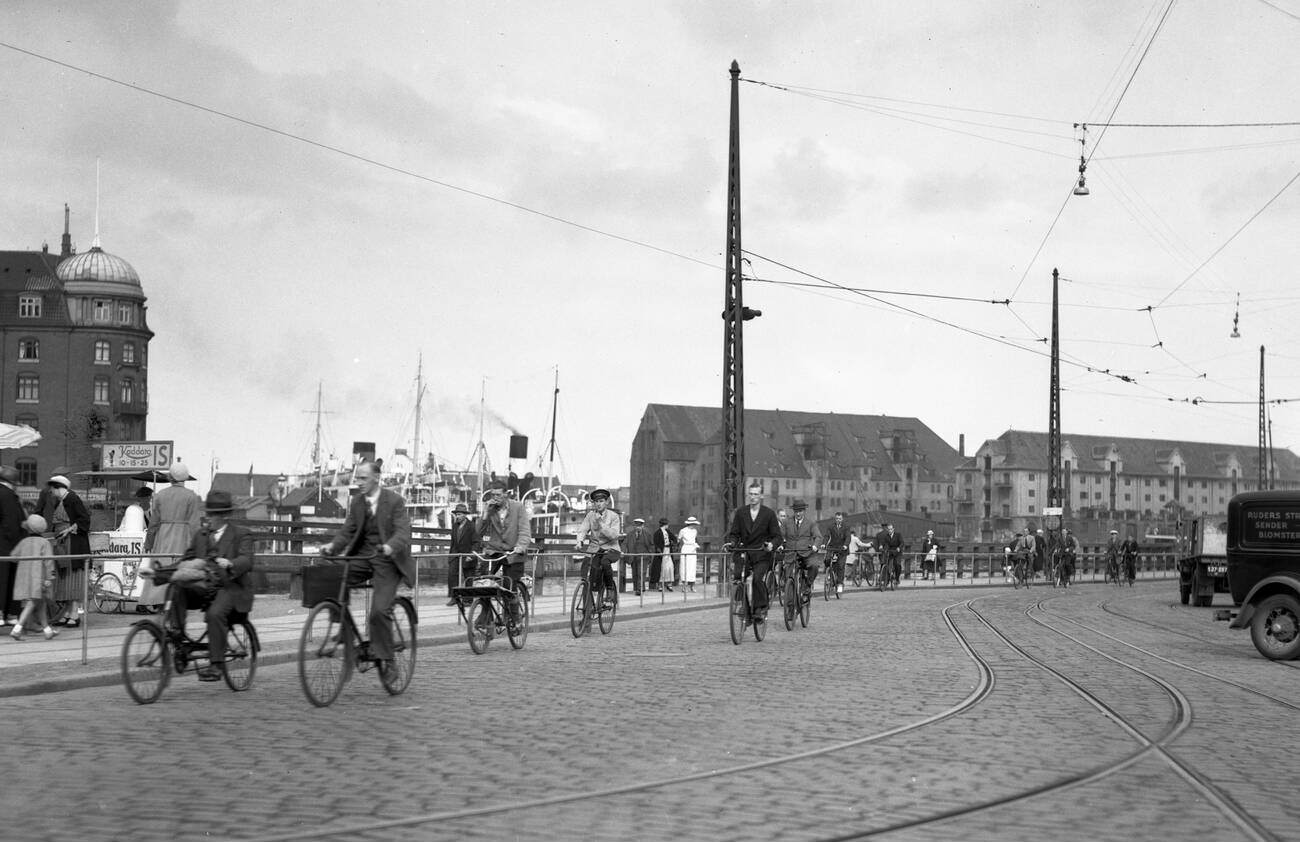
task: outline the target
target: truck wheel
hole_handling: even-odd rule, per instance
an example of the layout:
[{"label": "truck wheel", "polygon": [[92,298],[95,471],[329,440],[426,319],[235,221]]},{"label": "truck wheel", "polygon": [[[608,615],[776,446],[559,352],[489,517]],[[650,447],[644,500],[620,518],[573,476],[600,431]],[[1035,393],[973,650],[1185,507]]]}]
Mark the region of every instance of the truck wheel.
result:
[{"label": "truck wheel", "polygon": [[1291,660],[1300,657],[1300,600],[1290,594],[1275,594],[1266,598],[1259,604],[1251,621],[1251,637],[1258,651],[1267,658],[1274,660]]},{"label": "truck wheel", "polygon": [[1179,588],[1180,600],[1182,605],[1188,605],[1190,601],[1191,591],[1190,585],[1180,584]]}]

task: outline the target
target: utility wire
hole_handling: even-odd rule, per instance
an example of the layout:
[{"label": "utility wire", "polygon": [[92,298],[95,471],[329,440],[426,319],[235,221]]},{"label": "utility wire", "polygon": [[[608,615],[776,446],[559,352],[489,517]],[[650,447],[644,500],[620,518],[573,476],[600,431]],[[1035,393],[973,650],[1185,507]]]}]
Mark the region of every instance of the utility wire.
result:
[{"label": "utility wire", "polygon": [[4,42],[0,42],[0,47],[116,85],[182,106],[229,120],[295,141],[388,171],[501,205],[597,235],[685,260],[714,269],[723,270],[723,266],[649,243],[601,229],[480,191],[464,187],[375,159],[354,152],[227,112],[106,75],[98,72]]}]

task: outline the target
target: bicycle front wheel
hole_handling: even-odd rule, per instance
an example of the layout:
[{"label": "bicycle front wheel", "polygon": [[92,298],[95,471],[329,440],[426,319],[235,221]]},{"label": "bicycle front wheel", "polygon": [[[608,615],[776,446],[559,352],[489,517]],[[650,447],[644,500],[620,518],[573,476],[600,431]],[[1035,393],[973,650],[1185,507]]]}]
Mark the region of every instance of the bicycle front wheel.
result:
[{"label": "bicycle front wheel", "polygon": [[170,650],[160,629],[152,621],[141,621],[133,625],[124,641],[121,656],[121,667],[125,688],[132,699],[139,704],[148,704],[157,700],[167,685],[170,674]]},{"label": "bicycle front wheel", "polygon": [[823,577],[823,593],[824,601],[829,601],[832,595],[834,588],[833,580],[834,578],[833,573],[829,569]]},{"label": "bicycle front wheel", "polygon": [[855,587],[861,587],[863,579],[862,578],[862,566],[861,562],[853,564],[852,581]]},{"label": "bicycle front wheel", "polygon": [[799,585],[799,613],[800,625],[805,628],[809,625],[811,606],[811,585],[805,580]]},{"label": "bicycle front wheel", "polygon": [[221,666],[223,678],[231,690],[238,692],[248,690],[251,686],[256,670],[259,645],[255,629],[249,621],[243,620],[231,625],[227,637],[227,649]]},{"label": "bicycle front wheel", "polygon": [[513,623],[507,622],[507,635],[512,647],[517,650],[522,649],[525,645],[529,630],[531,610],[529,601],[523,591],[515,591],[519,607],[519,619]]},{"label": "bicycle front wheel", "polygon": [[598,614],[598,622],[601,633],[607,635],[612,631],[615,621],[618,604],[618,600],[617,593],[606,589],[602,589],[602,600],[607,594],[610,598],[612,603],[611,607],[601,607]]},{"label": "bicycle front wheel", "polygon": [[765,578],[765,582],[767,586],[767,591],[769,595],[776,594],[778,602],[784,606],[785,591],[783,577],[778,576],[774,565],[769,571]]},{"label": "bicycle front wheel", "polygon": [[737,582],[733,584],[729,608],[729,624],[731,637],[733,644],[738,645],[742,644],[745,623],[748,616],[748,608],[745,599],[743,582]]},{"label": "bicycle front wheel", "polygon": [[396,599],[392,607],[391,627],[393,660],[391,668],[380,668],[379,675],[382,686],[391,695],[398,695],[406,690],[413,676],[416,660],[417,649],[416,630],[417,618],[414,605],[409,598],[403,596]]},{"label": "bicycle front wheel", "polygon": [[584,580],[576,585],[572,599],[570,614],[570,624],[571,632],[574,638],[581,638],[588,629],[590,624],[589,611],[589,583]]},{"label": "bicycle front wheel", "polygon": [[787,581],[784,589],[782,602],[783,606],[784,623],[787,631],[793,631],[795,623],[795,619],[798,613],[798,606],[796,588],[793,581]]},{"label": "bicycle front wheel", "polygon": [[491,639],[495,620],[488,597],[481,597],[474,600],[470,606],[467,616],[467,636],[470,648],[476,654],[483,654],[486,650]]},{"label": "bicycle front wheel", "polygon": [[343,608],[337,601],[327,600],[314,606],[309,613],[300,638],[298,658],[298,670],[301,688],[309,701],[317,707],[326,707],[334,702],[350,676],[354,657],[352,636],[342,616]]}]

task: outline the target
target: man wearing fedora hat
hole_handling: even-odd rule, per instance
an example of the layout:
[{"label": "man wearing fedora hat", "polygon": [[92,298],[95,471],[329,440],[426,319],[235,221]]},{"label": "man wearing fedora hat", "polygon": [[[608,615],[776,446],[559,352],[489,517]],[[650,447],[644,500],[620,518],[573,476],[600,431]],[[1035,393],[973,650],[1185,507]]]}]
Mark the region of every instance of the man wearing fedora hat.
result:
[{"label": "man wearing fedora hat", "polygon": [[[474,524],[469,518],[468,508],[464,502],[459,502],[452,511],[452,523],[450,529],[450,535],[448,569],[448,592],[450,597],[452,588],[462,585],[476,571],[477,559],[472,555],[477,541],[477,534]],[[447,605],[454,606],[458,604],[456,598],[449,598]]]},{"label": "man wearing fedora hat", "polygon": [[250,573],[254,565],[254,542],[249,530],[230,521],[234,509],[231,496],[227,491],[211,490],[204,502],[204,525],[194,535],[182,559],[207,559],[218,576],[218,589],[209,604],[201,593],[182,587],[173,587],[171,609],[173,621],[183,629],[187,611],[203,609],[209,646],[210,664],[198,671],[198,678],[203,681],[215,681],[221,678],[221,666],[225,659],[227,632],[235,613],[246,614],[251,611],[254,599]]},{"label": "man wearing fedora hat", "polygon": [[785,560],[787,577],[794,575],[796,568],[801,566],[807,571],[806,576],[810,586],[814,583],[820,570],[819,558],[818,554],[824,545],[824,539],[819,527],[813,519],[806,516],[807,503],[802,499],[795,499],[791,506],[794,515],[786,521],[783,543],[786,551]]}]

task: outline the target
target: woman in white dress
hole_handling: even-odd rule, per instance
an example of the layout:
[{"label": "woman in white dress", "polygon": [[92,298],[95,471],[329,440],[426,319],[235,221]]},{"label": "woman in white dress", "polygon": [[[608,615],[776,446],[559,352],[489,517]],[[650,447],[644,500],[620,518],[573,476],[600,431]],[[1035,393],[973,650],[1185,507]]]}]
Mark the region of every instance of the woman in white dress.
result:
[{"label": "woman in white dress", "polygon": [[693,591],[697,573],[698,527],[699,523],[696,517],[692,516],[687,518],[678,534],[680,544],[681,580],[688,590]]}]

